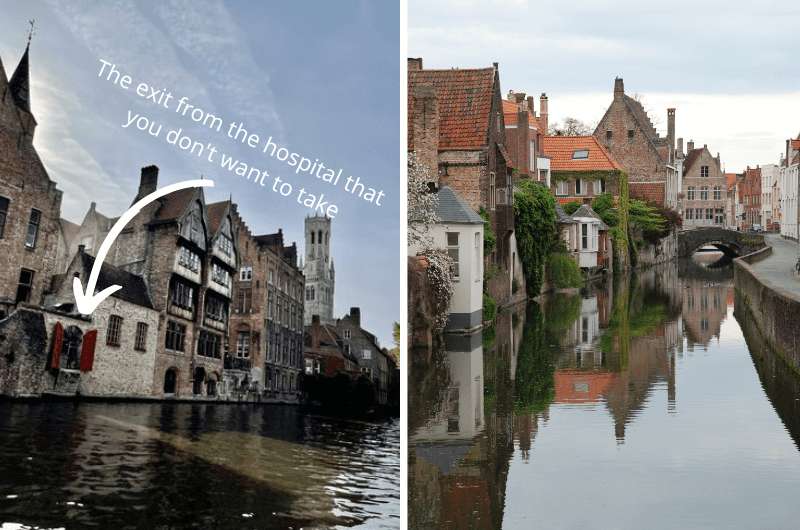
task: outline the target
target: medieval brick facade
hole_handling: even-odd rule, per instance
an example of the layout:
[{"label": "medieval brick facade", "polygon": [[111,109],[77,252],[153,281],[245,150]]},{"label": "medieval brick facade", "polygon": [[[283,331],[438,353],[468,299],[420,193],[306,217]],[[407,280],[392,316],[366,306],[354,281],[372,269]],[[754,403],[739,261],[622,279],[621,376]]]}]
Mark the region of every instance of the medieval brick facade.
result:
[{"label": "medieval brick facade", "polygon": [[548,120],[548,98],[543,92],[540,97],[540,113],[538,117],[534,107],[534,98],[523,93],[510,91],[502,103],[504,115],[504,120],[507,148],[510,158],[510,164],[516,178],[529,178],[549,185],[549,178],[548,169],[543,162],[542,138],[547,134]]},{"label": "medieval brick facade", "polygon": [[694,148],[694,142],[690,140],[683,166],[682,190],[683,194],[683,226],[689,229],[701,226],[712,226],[725,227],[725,220],[727,193],[727,179],[722,169],[719,154],[715,157],[711,154],[706,144],[701,148]]},{"label": "medieval brick facade", "polygon": [[668,133],[665,138],[659,135],[641,103],[636,99],[625,94],[624,83],[620,77],[615,80],[613,101],[594,131],[593,135],[615,158],[623,167],[628,174],[631,196],[635,196],[637,188],[634,183],[645,182],[663,187],[664,202],[660,205],[677,209],[680,178],[675,165],[675,109],[667,109]]},{"label": "medieval brick facade", "polygon": [[33,145],[33,138],[37,123],[31,111],[29,83],[29,52],[27,48],[9,81],[0,60],[0,272],[0,316],[5,316],[19,303],[40,304],[47,289],[50,277],[57,271],[58,248],[61,235],[60,214],[62,194],[50,178]]},{"label": "medieval brick facade", "polygon": [[423,70],[421,59],[409,59],[408,78],[408,148],[427,164],[437,179],[437,185],[448,185],[475,210],[485,210],[496,237],[496,248],[484,259],[500,272],[488,281],[487,291],[501,304],[511,298],[513,264],[518,260],[514,236],[513,185],[510,167],[511,159],[507,151],[502,99],[500,91],[499,70],[496,62],[491,68],[471,69]]}]

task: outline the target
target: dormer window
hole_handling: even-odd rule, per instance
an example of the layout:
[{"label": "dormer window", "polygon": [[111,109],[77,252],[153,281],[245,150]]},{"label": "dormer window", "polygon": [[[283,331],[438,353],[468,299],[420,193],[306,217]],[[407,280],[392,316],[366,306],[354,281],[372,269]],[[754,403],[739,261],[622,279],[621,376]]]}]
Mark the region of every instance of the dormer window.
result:
[{"label": "dormer window", "polygon": [[573,151],[572,159],[577,160],[584,159],[588,159],[589,157],[589,150],[587,149],[580,149],[582,150],[577,150]]},{"label": "dormer window", "polygon": [[218,265],[215,262],[212,266],[212,280],[216,283],[221,285],[225,287],[228,287],[230,283],[230,273],[225,269]]},{"label": "dormer window", "polygon": [[199,272],[200,264],[200,259],[198,255],[186,247],[180,247],[179,254],[179,264],[189,270],[193,272]]}]

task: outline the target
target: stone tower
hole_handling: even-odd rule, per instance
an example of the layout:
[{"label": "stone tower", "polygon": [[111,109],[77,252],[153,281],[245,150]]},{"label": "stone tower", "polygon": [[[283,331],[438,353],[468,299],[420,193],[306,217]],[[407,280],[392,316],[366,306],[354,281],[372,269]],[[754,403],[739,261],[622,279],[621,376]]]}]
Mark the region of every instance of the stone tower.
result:
[{"label": "stone tower", "polygon": [[305,256],[303,270],[305,277],[306,290],[305,294],[304,321],[305,325],[311,325],[313,316],[318,315],[323,323],[333,321],[335,271],[330,251],[331,219],[323,216],[314,216],[305,218]]}]

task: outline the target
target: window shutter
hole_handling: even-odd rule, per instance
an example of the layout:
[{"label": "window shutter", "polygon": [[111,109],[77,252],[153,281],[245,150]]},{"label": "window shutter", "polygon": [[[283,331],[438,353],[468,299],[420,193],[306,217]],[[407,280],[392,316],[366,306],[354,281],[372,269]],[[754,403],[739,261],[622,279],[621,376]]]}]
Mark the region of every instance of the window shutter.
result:
[{"label": "window shutter", "polygon": [[83,337],[80,359],[80,372],[86,372],[91,371],[93,367],[95,348],[97,336],[97,330],[89,330]]},{"label": "window shutter", "polygon": [[63,344],[64,329],[61,323],[57,322],[54,327],[52,348],[51,353],[51,358],[50,369],[58,369],[60,366],[60,357]]}]

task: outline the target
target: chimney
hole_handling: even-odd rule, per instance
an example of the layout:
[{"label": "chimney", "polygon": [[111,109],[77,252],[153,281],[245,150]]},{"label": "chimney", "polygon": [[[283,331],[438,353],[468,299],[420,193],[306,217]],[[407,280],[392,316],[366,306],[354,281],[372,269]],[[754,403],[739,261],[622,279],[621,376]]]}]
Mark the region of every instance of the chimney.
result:
[{"label": "chimney", "polygon": [[668,124],[667,129],[667,139],[669,147],[669,162],[672,163],[674,162],[675,154],[675,108],[668,108],[667,111]]},{"label": "chimney", "polygon": [[527,96],[526,100],[527,104],[526,110],[527,109],[533,118],[534,116],[535,118],[535,110],[532,96]]},{"label": "chimney", "polygon": [[526,96],[527,95],[523,92],[518,92],[520,93],[514,93],[514,100],[517,104],[521,103],[525,100]]},{"label": "chimney", "polygon": [[350,310],[350,318],[353,323],[358,327],[361,328],[360,309],[359,307],[351,307]]},{"label": "chimney", "polygon": [[694,144],[693,140],[689,140],[687,143],[687,154],[693,150],[694,150]]},{"label": "chimney", "polygon": [[548,126],[548,99],[547,94],[543,92],[540,96],[540,121],[544,130],[542,132],[543,136],[547,134]]},{"label": "chimney", "polygon": [[678,138],[677,141],[677,150],[678,158],[683,158],[684,154],[683,147],[683,138]]},{"label": "chimney", "polygon": [[[439,131],[439,113],[437,92],[432,84],[419,84],[413,87],[413,92],[408,96],[412,98],[411,114],[408,118],[411,135],[409,148],[413,148],[419,162],[429,169],[431,177],[438,182],[440,172],[438,155]],[[446,184],[447,177],[446,171],[442,173],[445,181],[441,184]]]},{"label": "chimney", "polygon": [[408,71],[418,71],[423,69],[423,60],[420,56],[420,58],[407,58],[407,67]]},{"label": "chimney", "polygon": [[319,349],[320,345],[321,327],[320,316],[315,313],[312,317],[312,321],[310,333],[311,337],[311,345],[313,349]]},{"label": "chimney", "polygon": [[616,77],[614,87],[614,98],[616,99],[621,98],[624,94],[624,83],[622,77]]},{"label": "chimney", "polygon": [[142,198],[147,195],[156,191],[158,183],[158,177],[159,167],[153,165],[141,168],[141,173],[139,189],[137,195],[137,200]]},{"label": "chimney", "polygon": [[96,201],[95,203],[94,201],[90,203],[90,212],[92,212],[96,210]]}]

